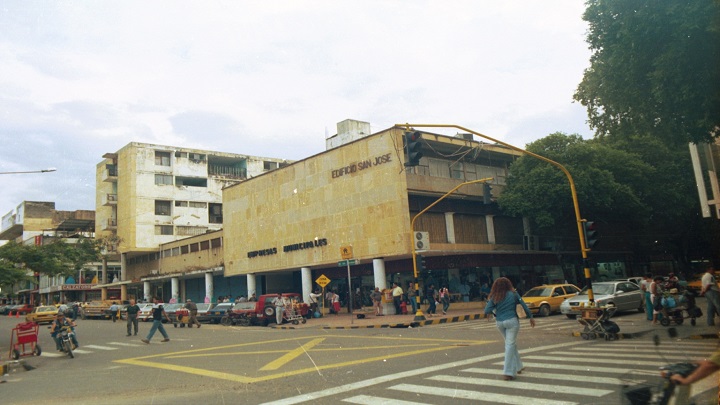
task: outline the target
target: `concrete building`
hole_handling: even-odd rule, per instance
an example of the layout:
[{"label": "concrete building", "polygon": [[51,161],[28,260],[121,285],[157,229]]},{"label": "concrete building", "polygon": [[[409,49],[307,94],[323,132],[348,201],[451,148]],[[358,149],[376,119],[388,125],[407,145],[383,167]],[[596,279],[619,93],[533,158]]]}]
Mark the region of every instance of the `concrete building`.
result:
[{"label": "concrete building", "polygon": [[[2,224],[0,228],[0,240],[11,241],[24,244],[44,245],[60,239],[67,243],[73,244],[81,237],[94,239],[95,225],[95,212],[86,210],[66,211],[55,210],[55,202],[24,201],[13,210],[2,217]],[[34,275],[33,281],[16,287],[12,294],[16,294],[21,301],[31,303],[41,302],[50,303],[65,301],[87,301],[100,298],[100,290],[95,289],[104,265],[106,274],[115,277],[120,276],[120,262],[104,263],[89,263],[77,274],[68,278],[43,275]]]},{"label": "concrete building", "polygon": [[[224,188],[289,164],[286,160],[186,148],[133,142],[114,153],[107,153],[97,166],[96,175],[96,231],[99,237],[112,238],[118,242],[117,251],[124,269],[153,257],[162,258],[162,246],[171,242],[220,230],[223,226],[222,192]],[[177,299],[180,293],[177,276],[161,275],[165,273],[177,273],[178,269],[161,270],[158,259],[158,265],[152,269],[140,266],[148,271],[146,275],[133,270],[132,275],[122,274],[119,281],[104,284],[103,288],[121,287],[122,300],[126,298],[128,285],[132,288],[131,295],[146,299],[162,291],[164,300]],[[143,276],[153,276],[154,281],[148,291],[136,279]],[[216,271],[214,276],[222,281],[222,271]]]},{"label": "concrete building", "polygon": [[[348,289],[366,291],[375,287],[385,288],[396,282],[405,287],[414,277],[412,257],[416,232],[428,232],[429,245],[421,248],[426,269],[418,276],[422,285],[448,286],[461,301],[478,295],[481,285],[501,275],[508,276],[519,284],[562,281],[568,278],[554,253],[540,251],[540,246],[532,247],[530,233],[521,219],[503,216],[492,199],[504,189],[508,167],[520,153],[501,146],[478,142],[464,134],[453,137],[423,132],[423,155],[418,166],[405,167],[404,128],[394,127],[371,135],[368,123],[347,121],[339,124],[337,139],[328,138],[327,151],[227,188],[223,192],[224,222],[224,261],[226,277],[243,276],[261,292],[299,291],[300,285],[305,296],[318,287],[314,281],[323,274],[333,282],[327,287],[345,295]],[[467,184],[443,198],[453,188],[482,178],[490,178],[492,196],[486,194],[482,183]],[[339,264],[349,250],[357,264],[350,267],[351,286],[348,285],[348,268]],[[435,203],[429,211],[417,215]]]}]

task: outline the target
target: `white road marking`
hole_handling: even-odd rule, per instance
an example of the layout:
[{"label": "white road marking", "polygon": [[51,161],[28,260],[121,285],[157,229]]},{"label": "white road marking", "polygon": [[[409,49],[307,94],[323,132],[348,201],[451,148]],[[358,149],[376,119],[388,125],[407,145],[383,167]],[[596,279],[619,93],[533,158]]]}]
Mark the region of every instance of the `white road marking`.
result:
[{"label": "white road marking", "polygon": [[[554,400],[546,400],[538,398],[531,398],[512,395],[498,394],[487,392],[463,390],[454,388],[442,388],[418,385],[406,384],[401,384],[390,387],[390,389],[418,394],[423,394],[441,396],[446,399],[450,398],[457,399],[467,399],[495,403],[519,405],[526,405],[531,402],[534,405],[577,405],[577,402],[566,402]],[[514,387],[517,382],[506,382],[506,385]]]}]

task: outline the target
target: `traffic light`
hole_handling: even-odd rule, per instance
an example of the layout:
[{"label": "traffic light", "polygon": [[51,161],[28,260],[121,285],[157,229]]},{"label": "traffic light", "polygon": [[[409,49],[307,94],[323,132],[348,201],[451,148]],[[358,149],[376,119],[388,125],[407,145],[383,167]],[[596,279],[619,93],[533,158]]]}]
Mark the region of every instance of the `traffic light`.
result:
[{"label": "traffic light", "polygon": [[408,131],[404,133],[405,141],[405,147],[407,155],[407,159],[404,166],[415,166],[419,165],[419,160],[423,157],[421,140],[422,136],[421,131]]},{"label": "traffic light", "polygon": [[426,264],[424,256],[420,255],[416,255],[416,264],[418,273],[422,272],[426,270]]},{"label": "traffic light", "polygon": [[585,241],[586,249],[590,249],[596,245],[598,241],[597,231],[595,222],[591,221],[586,221],[586,220],[582,223],[583,227],[583,233]]},{"label": "traffic light", "polygon": [[483,203],[487,205],[492,203],[492,188],[490,184],[488,183],[483,183]]}]

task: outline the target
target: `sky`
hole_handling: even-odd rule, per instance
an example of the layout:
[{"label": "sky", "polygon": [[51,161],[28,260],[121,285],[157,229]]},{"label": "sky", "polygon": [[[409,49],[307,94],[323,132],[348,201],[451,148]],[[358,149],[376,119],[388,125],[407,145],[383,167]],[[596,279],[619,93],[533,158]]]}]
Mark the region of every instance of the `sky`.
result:
[{"label": "sky", "polygon": [[[0,4],[0,217],[10,212],[23,201],[53,201],[57,210],[95,210],[95,168],[105,153],[115,152],[131,141],[296,160],[324,152],[326,137],[337,134],[337,123],[347,119],[369,122],[373,133],[407,122],[458,125],[520,147],[557,131],[592,138],[584,107],[572,100],[591,53],[585,40],[588,27],[582,19],[584,3],[570,0],[515,0],[313,1],[301,0],[243,1],[57,1],[3,0]],[[8,172],[49,170],[55,172],[14,174]],[[457,131],[428,130],[453,136]]]}]

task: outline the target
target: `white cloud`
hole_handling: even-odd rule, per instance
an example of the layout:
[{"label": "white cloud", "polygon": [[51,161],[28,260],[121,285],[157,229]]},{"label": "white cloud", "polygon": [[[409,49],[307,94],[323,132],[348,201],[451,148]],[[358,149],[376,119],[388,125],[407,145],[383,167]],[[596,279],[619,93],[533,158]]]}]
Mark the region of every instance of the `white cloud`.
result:
[{"label": "white cloud", "polygon": [[582,3],[553,0],[539,2],[517,1],[285,1],[265,2],[235,1],[124,1],[119,3],[83,1],[29,2],[5,1],[0,15],[0,171],[33,170],[54,166],[59,171],[50,175],[1,175],[0,216],[24,200],[56,201],[59,210],[94,209],[94,168],[105,152],[112,152],[133,141],[175,145],[297,160],[323,151],[325,132],[335,134],[337,122],[350,118],[371,122],[374,131],[405,122],[457,124],[519,146],[558,130],[590,137],[582,107],[572,103],[572,95],[589,60]]}]

